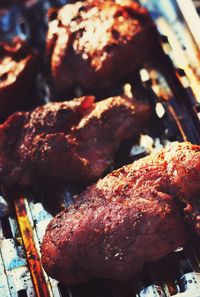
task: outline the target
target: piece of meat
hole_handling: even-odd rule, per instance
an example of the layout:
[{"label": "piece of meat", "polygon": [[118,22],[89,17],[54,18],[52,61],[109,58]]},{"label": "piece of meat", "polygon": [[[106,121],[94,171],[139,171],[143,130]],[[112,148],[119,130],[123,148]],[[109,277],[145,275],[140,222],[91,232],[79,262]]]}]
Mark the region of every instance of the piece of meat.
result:
[{"label": "piece of meat", "polygon": [[68,88],[74,85],[78,85],[88,90],[94,90],[113,86],[121,81],[139,66],[148,53],[157,38],[157,32],[155,27],[146,10],[134,2],[129,0],[119,1],[111,1],[91,0],[66,5],[58,11],[57,18],[50,22],[47,37],[47,51],[50,58],[50,62],[52,77],[56,88],[59,92],[63,92]]},{"label": "piece of meat", "polygon": [[145,262],[157,260],[177,248],[183,245],[187,237],[187,228],[183,213],[183,205],[187,205],[186,210],[193,214],[192,219],[199,234],[199,211],[198,202],[200,191],[200,146],[184,143],[176,144],[170,149],[166,149],[123,167],[111,173],[91,186],[76,199],[75,203],[52,219],[47,228],[41,248],[43,265],[47,273],[52,277],[68,285],[85,282],[91,279],[111,279],[124,280],[141,270]]},{"label": "piece of meat", "polygon": [[37,108],[33,112],[16,113],[9,117],[7,121],[0,127],[0,184],[12,184],[17,183],[25,185],[30,183],[35,179],[42,177],[73,181],[78,183],[88,184],[100,177],[112,162],[115,153],[120,143],[125,139],[130,138],[139,133],[144,125],[148,122],[151,113],[149,106],[126,97],[114,97],[95,103],[92,95],[70,101],[49,103]]},{"label": "piece of meat", "polygon": [[3,42],[0,46],[0,120],[4,119],[10,114],[17,109],[21,107],[22,103],[26,103],[27,100],[31,100],[34,90],[35,83],[38,66],[37,58],[35,54],[31,53],[27,46],[20,41],[18,41],[12,45],[9,45]]}]

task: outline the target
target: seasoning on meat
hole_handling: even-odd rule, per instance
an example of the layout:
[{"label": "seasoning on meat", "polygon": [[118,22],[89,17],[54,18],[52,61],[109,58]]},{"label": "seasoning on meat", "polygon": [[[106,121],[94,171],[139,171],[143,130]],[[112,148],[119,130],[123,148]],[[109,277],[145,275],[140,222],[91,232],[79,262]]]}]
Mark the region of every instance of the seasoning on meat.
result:
[{"label": "seasoning on meat", "polygon": [[111,279],[124,280],[141,270],[145,262],[157,260],[185,243],[187,236],[186,219],[194,224],[196,231],[200,234],[199,218],[200,214],[199,208],[200,178],[200,146],[185,143],[176,144],[170,149],[166,149],[123,167],[111,173],[91,186],[76,199],[75,204],[61,212],[49,223],[42,244],[42,262],[47,273],[52,277],[66,284],[75,284],[85,282],[91,279]]},{"label": "seasoning on meat", "polygon": [[114,85],[122,80],[139,66],[149,52],[158,36],[156,29],[146,10],[133,1],[128,0],[120,1],[107,1],[93,0],[68,4],[59,10],[56,18],[49,23],[49,29],[47,37],[47,51],[50,58],[51,72],[56,89],[60,92],[64,92],[65,89],[74,85],[78,85],[84,88],[92,90],[104,87],[109,87]]},{"label": "seasoning on meat", "polygon": [[18,112],[9,117],[5,123],[0,126],[0,184],[19,184],[26,185],[31,183],[41,177],[48,178],[54,178],[73,181],[79,183],[88,184],[100,177],[112,162],[115,153],[120,143],[125,139],[130,138],[134,135],[140,133],[143,126],[148,122],[151,113],[149,105],[139,103],[132,99],[125,97],[112,97],[96,103],[91,95],[70,101],[49,103],[38,107],[33,112]]}]

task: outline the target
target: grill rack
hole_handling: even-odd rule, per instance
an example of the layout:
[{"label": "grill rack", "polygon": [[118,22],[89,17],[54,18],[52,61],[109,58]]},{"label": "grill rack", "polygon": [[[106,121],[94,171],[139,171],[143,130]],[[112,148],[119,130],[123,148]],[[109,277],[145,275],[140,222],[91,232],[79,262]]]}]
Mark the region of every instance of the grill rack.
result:
[{"label": "grill rack", "polygon": [[[13,213],[5,216],[0,221],[0,237],[1,241],[0,258],[0,296],[23,297],[50,297],[108,297],[166,297],[170,296],[183,297],[200,297],[200,244],[198,239],[192,236],[188,246],[184,250],[181,248],[157,262],[146,265],[144,271],[136,276],[129,282],[125,284],[109,281],[94,281],[84,285],[67,287],[63,286],[46,275],[40,263],[40,244],[46,227],[52,216],[46,209],[46,190],[32,189],[25,194],[8,189],[2,189],[2,196],[0,200],[1,209],[6,212],[8,207],[2,197],[8,198]],[[200,143],[199,105],[191,89],[186,75],[182,69],[175,70],[173,65],[160,46],[156,45],[151,56],[156,58],[149,58],[140,69],[127,80],[127,87],[138,99],[142,98],[151,103],[156,112],[152,125],[147,132],[151,135],[142,135],[139,144],[133,145],[126,161],[127,163],[139,158],[174,141],[188,140],[194,143]],[[62,206],[58,196],[52,206],[58,210],[72,202],[71,191],[65,188],[62,194]],[[183,88],[182,81],[187,81],[187,86]],[[120,166],[124,161],[119,160],[116,166]],[[55,192],[51,195],[61,196]],[[159,123],[162,127],[157,131]]]}]

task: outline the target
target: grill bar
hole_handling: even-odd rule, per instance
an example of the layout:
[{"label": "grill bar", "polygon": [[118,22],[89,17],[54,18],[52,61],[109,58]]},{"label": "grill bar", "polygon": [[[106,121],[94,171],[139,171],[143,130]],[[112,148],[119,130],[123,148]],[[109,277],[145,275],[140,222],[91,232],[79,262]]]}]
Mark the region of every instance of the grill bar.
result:
[{"label": "grill bar", "polygon": [[0,256],[0,296],[4,297],[9,296],[10,296],[10,294],[9,285],[7,281],[7,277],[5,272],[4,265],[1,253]]},{"label": "grill bar", "polygon": [[35,289],[37,297],[51,297],[44,275],[44,273],[41,265],[40,260],[39,254],[35,244],[32,226],[27,214],[27,209],[24,198],[22,197],[21,196],[19,200],[15,200],[15,208],[21,234],[26,253],[27,260]]},{"label": "grill bar", "polygon": [[[179,108],[183,113],[188,115],[189,119],[192,124],[191,128],[190,129],[190,133],[188,133],[187,138],[194,143],[200,143],[200,128],[199,130],[200,123],[199,119],[192,105],[191,99],[188,94],[186,90],[183,86],[175,71],[174,67],[170,59],[169,58],[164,52],[160,45],[156,45],[153,50],[151,54],[151,60],[154,67],[163,75],[176,99]],[[191,137],[191,129],[192,127],[193,133],[192,132],[194,139],[190,139]],[[185,126],[185,128],[186,134],[187,132],[187,126]]]},{"label": "grill bar", "polygon": [[[8,286],[10,295],[8,295],[4,292],[6,297],[7,296],[16,296],[18,297],[18,292],[22,291],[26,292],[26,296],[30,297],[34,297],[35,296],[34,292],[34,288],[32,283],[30,274],[29,269],[26,262],[26,259],[20,248],[21,247],[18,247],[14,239],[4,239],[1,244],[1,265],[3,265],[4,269],[4,273],[3,275],[4,281],[7,281]],[[5,282],[4,287],[4,291],[6,290],[7,292],[7,286],[5,286],[6,282]]]}]

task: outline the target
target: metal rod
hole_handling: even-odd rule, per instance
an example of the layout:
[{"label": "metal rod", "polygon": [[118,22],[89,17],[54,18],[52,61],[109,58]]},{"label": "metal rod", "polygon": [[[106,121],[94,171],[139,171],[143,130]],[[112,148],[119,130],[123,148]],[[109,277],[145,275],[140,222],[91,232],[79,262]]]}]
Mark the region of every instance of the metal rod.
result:
[{"label": "metal rod", "polygon": [[49,297],[51,296],[47,286],[42,268],[39,255],[34,242],[34,237],[32,228],[28,217],[27,214],[24,197],[20,197],[19,199],[14,201],[14,204],[17,217],[19,226],[21,232],[22,238],[26,253],[27,260],[34,285],[37,297]]}]

